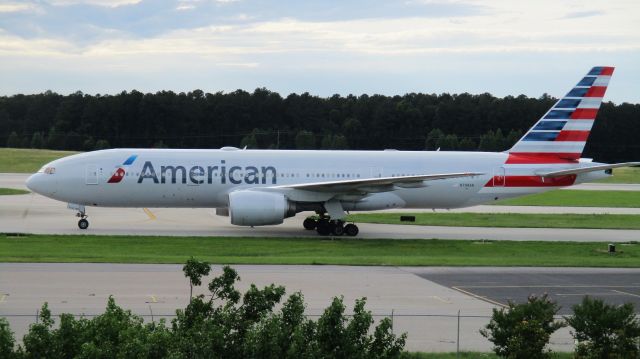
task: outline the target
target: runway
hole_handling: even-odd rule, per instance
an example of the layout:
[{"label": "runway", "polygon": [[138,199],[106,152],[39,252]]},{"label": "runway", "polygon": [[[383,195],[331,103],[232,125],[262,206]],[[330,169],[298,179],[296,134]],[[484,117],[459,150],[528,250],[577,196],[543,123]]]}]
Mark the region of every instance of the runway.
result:
[{"label": "runway", "polygon": [[[263,237],[304,237],[317,236],[316,232],[302,230],[302,221],[306,216],[302,213],[287,219],[282,225],[251,228],[230,225],[228,217],[215,216],[213,209],[151,209],[146,212],[141,209],[87,208],[91,227],[84,231],[77,228],[74,212],[67,209],[64,203],[51,200],[39,195],[24,195],[0,196],[0,232],[13,233],[58,234],[147,235],[190,236],[240,236]],[[580,229],[524,228],[456,227],[370,224],[361,222],[359,238],[425,239],[431,238],[473,240],[514,240],[620,242],[632,241],[640,239],[640,230]]]},{"label": "runway", "polygon": [[[0,232],[50,234],[155,235],[184,236],[240,236],[263,237],[301,237],[318,236],[314,231],[306,231],[301,228],[305,214],[301,213],[294,217],[286,219],[283,225],[251,228],[234,226],[229,223],[229,218],[216,216],[213,209],[198,209],[152,208],[147,211],[137,208],[87,208],[91,227],[84,232],[76,227],[77,219],[74,212],[66,208],[66,204],[36,194],[0,196]],[[478,240],[516,240],[620,242],[640,240],[640,230],[580,229],[520,228],[460,227],[368,224],[361,222],[359,238],[423,239],[439,238],[444,239]],[[462,212],[551,213],[596,213],[640,214],[640,208],[583,208],[504,206],[478,206],[465,209],[457,210]],[[0,187],[8,187],[21,188],[25,175],[1,174],[0,179]],[[400,212],[409,210],[394,210]]]},{"label": "runway", "polygon": [[572,306],[580,302],[585,295],[604,300],[608,303],[618,305],[631,302],[640,313],[640,269],[622,269],[614,268],[604,269],[582,268],[519,268],[497,267],[493,268],[471,267],[436,268],[416,268],[410,269],[413,273],[427,279],[500,306],[506,306],[509,301],[520,303],[526,301],[529,295],[534,294],[539,295],[546,294],[561,306],[559,314],[569,316],[572,312]]}]

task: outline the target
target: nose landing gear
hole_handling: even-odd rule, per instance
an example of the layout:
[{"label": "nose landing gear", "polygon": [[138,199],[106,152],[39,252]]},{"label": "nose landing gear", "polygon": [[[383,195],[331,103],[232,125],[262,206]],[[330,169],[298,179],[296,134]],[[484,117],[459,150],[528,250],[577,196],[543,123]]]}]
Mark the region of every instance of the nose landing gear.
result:
[{"label": "nose landing gear", "polygon": [[89,227],[89,222],[86,218],[88,217],[85,212],[79,212],[75,215],[81,219],[78,222],[78,226],[80,229],[85,230]]},{"label": "nose landing gear", "polygon": [[81,218],[78,222],[78,227],[83,230],[86,230],[89,226],[89,222],[87,219],[88,216],[86,215],[85,206],[71,203],[68,203],[67,208],[78,211],[77,212],[75,216]]},{"label": "nose landing gear", "polygon": [[85,218],[81,218],[78,222],[78,227],[83,230],[85,230],[89,227],[89,223],[87,219]]}]

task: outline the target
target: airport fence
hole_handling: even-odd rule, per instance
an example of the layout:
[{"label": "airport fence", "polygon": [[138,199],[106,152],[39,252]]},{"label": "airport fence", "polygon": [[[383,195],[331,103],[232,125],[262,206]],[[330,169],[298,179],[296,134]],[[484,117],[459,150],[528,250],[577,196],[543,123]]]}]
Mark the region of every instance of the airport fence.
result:
[{"label": "airport fence", "polygon": [[[492,344],[480,334],[480,330],[489,323],[491,318],[490,314],[475,315],[458,312],[450,314],[434,313],[400,313],[392,310],[386,313],[378,312],[372,313],[375,323],[384,318],[390,318],[392,322],[392,329],[395,334],[407,333],[406,349],[410,351],[443,352],[478,351],[486,352],[491,350]],[[7,318],[18,340],[27,332],[30,324],[38,323],[40,319],[40,312],[19,314],[4,314],[0,312],[0,316]],[[563,328],[553,335],[551,341],[551,348],[556,351],[572,351],[575,343],[568,328]],[[148,311],[143,313],[133,313],[147,321],[156,322],[163,319],[169,322],[176,317],[176,313],[157,313],[150,307]],[[92,318],[101,314],[99,313],[70,313],[77,317]],[[308,313],[307,318],[314,319],[320,317],[321,313]],[[52,317],[57,317],[60,313],[52,313]],[[556,316],[556,319],[561,320],[563,316]]]}]

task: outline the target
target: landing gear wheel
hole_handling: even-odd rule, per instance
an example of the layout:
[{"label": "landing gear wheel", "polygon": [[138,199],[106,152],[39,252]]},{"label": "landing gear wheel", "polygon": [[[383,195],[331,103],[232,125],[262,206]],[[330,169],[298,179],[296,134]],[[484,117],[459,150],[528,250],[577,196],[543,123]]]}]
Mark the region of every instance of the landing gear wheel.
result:
[{"label": "landing gear wheel", "polygon": [[350,223],[345,226],[344,227],[344,233],[348,235],[349,236],[355,236],[359,233],[359,229],[358,228],[355,224]]},{"label": "landing gear wheel", "polygon": [[332,225],[329,221],[325,219],[320,219],[317,223],[316,229],[317,233],[324,236],[325,235],[329,235],[332,231]]},{"label": "landing gear wheel", "polygon": [[78,227],[83,230],[85,230],[89,227],[89,223],[87,219],[83,218],[78,221]]},{"label": "landing gear wheel", "polygon": [[340,236],[344,234],[344,223],[340,221],[336,221],[338,222],[334,222],[334,225],[332,230],[332,234],[338,236]]},{"label": "landing gear wheel", "polygon": [[316,229],[318,222],[316,219],[312,218],[306,218],[303,222],[303,227],[307,230],[311,230]]}]

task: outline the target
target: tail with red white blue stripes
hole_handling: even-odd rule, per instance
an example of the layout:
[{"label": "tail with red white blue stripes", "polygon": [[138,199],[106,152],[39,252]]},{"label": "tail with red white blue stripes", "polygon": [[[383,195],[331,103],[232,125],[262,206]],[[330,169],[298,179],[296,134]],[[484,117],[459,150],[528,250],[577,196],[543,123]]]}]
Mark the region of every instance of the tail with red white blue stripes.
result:
[{"label": "tail with red white blue stripes", "polygon": [[591,69],[585,77],[547,112],[509,151],[509,163],[562,163],[578,161],[581,156],[612,74],[615,67],[598,66]]}]

